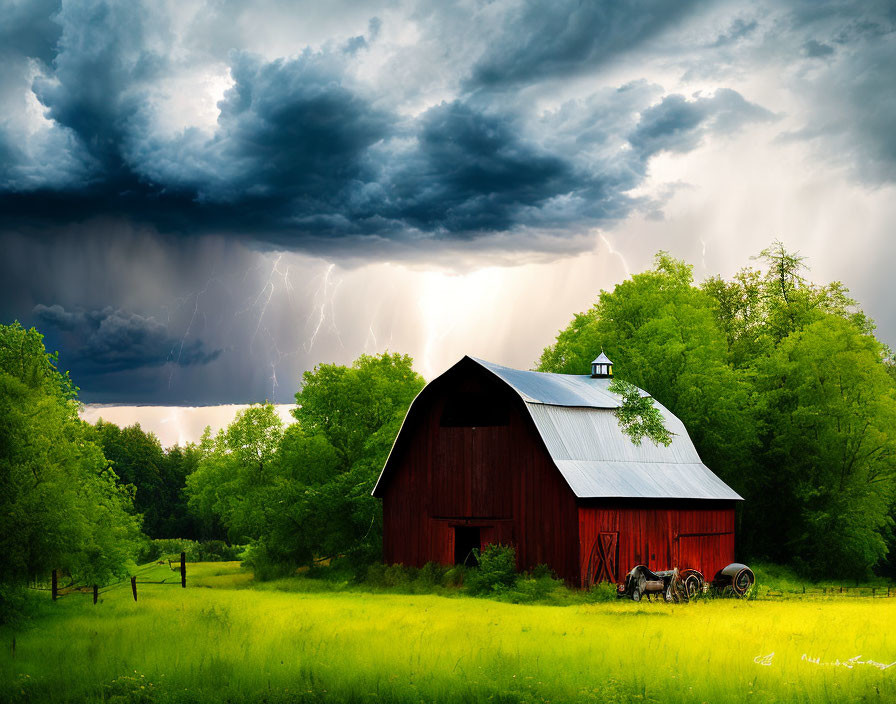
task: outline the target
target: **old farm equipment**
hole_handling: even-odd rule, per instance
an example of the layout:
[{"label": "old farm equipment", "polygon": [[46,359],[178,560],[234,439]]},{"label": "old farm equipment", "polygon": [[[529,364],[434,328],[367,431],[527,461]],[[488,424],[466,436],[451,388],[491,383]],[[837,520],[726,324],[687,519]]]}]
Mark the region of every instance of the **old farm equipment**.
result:
[{"label": "old farm equipment", "polygon": [[712,588],[716,591],[725,594],[730,594],[740,598],[744,597],[753,585],[755,581],[755,576],[751,569],[746,565],[739,563],[732,563],[717,572],[711,583]]},{"label": "old farm equipment", "polygon": [[654,571],[643,565],[636,566],[626,575],[624,583],[617,587],[617,594],[620,598],[627,597],[639,602],[642,597],[661,597],[668,602],[686,602],[710,589],[717,594],[742,598],[748,593],[755,581],[755,576],[749,567],[740,563],[733,563],[718,571],[710,584],[706,584],[703,574],[695,569],[677,569]]},{"label": "old farm equipment", "polygon": [[645,595],[649,600],[654,596],[661,597],[668,602],[687,602],[691,598],[704,591],[704,577],[699,571],[692,569],[674,569],[654,572],[644,565],[637,565],[626,575],[624,584],[619,587],[617,592],[619,597],[628,597],[635,601],[640,601]]}]

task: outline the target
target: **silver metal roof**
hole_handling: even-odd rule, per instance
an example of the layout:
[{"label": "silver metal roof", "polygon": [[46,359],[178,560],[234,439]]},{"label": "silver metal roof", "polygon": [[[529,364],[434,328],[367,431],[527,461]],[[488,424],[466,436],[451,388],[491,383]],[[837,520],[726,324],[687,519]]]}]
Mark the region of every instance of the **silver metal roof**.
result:
[{"label": "silver metal roof", "polygon": [[521,397],[552,459],[577,497],[584,498],[611,497],[714,499],[741,500],[740,496],[703,465],[683,423],[660,403],[653,401],[664,417],[664,425],[673,435],[670,446],[656,445],[646,438],[637,447],[620,428],[613,410],[621,406],[621,397],[608,391],[609,379],[516,370],[473,358],[478,363],[510,385]]},{"label": "silver metal roof", "polygon": [[[491,372],[514,390],[521,398],[554,463],[576,496],[580,498],[718,499],[741,500],[740,496],[703,465],[683,423],[660,403],[653,401],[663,415],[666,428],[674,435],[670,446],[655,445],[647,438],[637,447],[620,428],[613,411],[621,405],[621,397],[608,391],[609,379],[518,370],[471,357],[472,361]],[[392,456],[391,452],[372,494],[377,495]]]},{"label": "silver metal roof", "polygon": [[[499,377],[509,385],[528,403],[537,403],[553,405],[616,409],[621,405],[621,397],[608,391],[607,388],[612,380],[608,378],[593,378],[589,375],[573,375],[546,373],[514,369],[475,358],[470,358]],[[642,391],[643,396],[650,395]]]},{"label": "silver metal roof", "polygon": [[610,360],[602,350],[599,356],[592,361],[592,364],[612,364],[611,360]]}]

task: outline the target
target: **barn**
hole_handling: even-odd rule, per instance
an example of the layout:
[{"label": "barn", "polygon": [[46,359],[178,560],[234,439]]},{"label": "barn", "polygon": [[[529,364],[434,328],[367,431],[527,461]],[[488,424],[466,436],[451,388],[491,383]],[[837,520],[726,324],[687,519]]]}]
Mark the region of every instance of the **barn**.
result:
[{"label": "barn", "polygon": [[466,356],[424,388],[412,404],[372,494],[383,501],[384,561],[419,566],[431,561],[447,564],[466,562],[472,549],[495,543],[515,545],[519,570],[545,563],[568,583],[583,586],[599,581],[620,582],[628,570],[641,563],[657,571],[675,566],[697,568],[709,577],[734,560],[735,504],[742,499],[703,464],[681,421],[655,401],[674,440],[669,446],[655,445],[647,438],[638,447],[621,431],[613,412],[621,399],[607,390],[613,374],[612,362],[603,353],[592,364],[592,374],[566,375],[517,370]]}]

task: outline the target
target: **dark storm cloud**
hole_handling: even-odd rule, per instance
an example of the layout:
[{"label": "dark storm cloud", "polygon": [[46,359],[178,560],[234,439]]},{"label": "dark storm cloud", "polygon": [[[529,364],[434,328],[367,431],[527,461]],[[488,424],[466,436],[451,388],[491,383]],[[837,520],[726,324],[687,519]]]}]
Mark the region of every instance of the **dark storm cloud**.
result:
[{"label": "dark storm cloud", "polygon": [[690,151],[697,147],[706,133],[713,132],[725,134],[734,132],[747,123],[773,120],[776,116],[759,106],[748,102],[738,93],[729,89],[720,89],[711,97],[698,97],[690,102],[681,95],[669,95],[658,104],[642,112],[639,124],[629,138],[631,145],[645,156],[650,156],[661,151],[682,152]]},{"label": "dark storm cloud", "polygon": [[387,213],[424,231],[440,230],[451,233],[493,231],[511,228],[525,219],[522,212],[526,208],[536,208],[555,196],[572,193],[583,187],[589,176],[577,173],[566,158],[551,153],[520,136],[522,131],[511,116],[500,114],[486,114],[458,101],[430,108],[420,119],[416,136],[417,147],[406,156],[406,161],[388,185],[389,201]]},{"label": "dark storm cloud", "polygon": [[[380,31],[381,22],[371,20],[369,34],[305,50],[293,58],[270,60],[236,50],[227,57],[232,85],[218,104],[219,116],[213,132],[191,126],[174,134],[156,129],[152,86],[175,69],[169,54],[174,30],[147,5],[66,2],[54,20],[61,26],[52,60],[31,84],[48,121],[40,135],[19,149],[16,134],[0,141],[7,165],[1,168],[0,225],[17,228],[59,227],[101,214],[148,224],[161,231],[186,234],[229,233],[273,245],[301,248],[329,240],[337,248],[340,238],[375,235],[382,240],[474,238],[489,233],[534,228],[566,228],[605,223],[626,215],[635,202],[625,194],[645,172],[640,162],[620,180],[615,154],[585,161],[562,136],[542,133],[535,115],[501,103],[482,92],[436,105],[411,118],[382,103],[352,75]],[[639,3],[636,8],[611,3],[574,8],[552,7],[542,18],[533,4],[511,11],[503,24],[522,42],[498,37],[473,71],[483,81],[499,72],[512,82],[525,74],[535,78],[599,62],[669,25],[685,11],[680,6],[673,12],[656,3]],[[689,112],[694,145],[711,122],[743,109],[742,121],[754,119],[759,109],[742,99],[704,101]],[[546,35],[536,27],[547,21],[552,39],[521,65],[514,51]],[[649,145],[638,144],[641,162],[651,153]],[[663,139],[663,125],[655,125],[656,139]],[[644,101],[634,111],[653,110]]]},{"label": "dark storm cloud", "polygon": [[509,9],[501,19],[501,29],[497,36],[489,38],[486,49],[473,68],[469,86],[473,88],[481,86],[490,87],[531,82],[557,76],[569,76],[596,69],[606,62],[649,42],[660,32],[683,20],[700,3],[690,0],[669,3],[663,0],[639,0],[634,2],[565,0],[546,3],[528,0]]},{"label": "dark storm cloud", "polygon": [[70,357],[75,375],[80,372],[86,375],[105,374],[148,367],[159,367],[169,363],[178,366],[204,365],[217,359],[223,350],[207,350],[200,339],[185,340],[172,337],[167,326],[152,318],[108,307],[98,310],[68,310],[57,304],[50,305],[38,304],[33,311],[34,316],[45,330],[47,325],[55,328],[73,352]]}]

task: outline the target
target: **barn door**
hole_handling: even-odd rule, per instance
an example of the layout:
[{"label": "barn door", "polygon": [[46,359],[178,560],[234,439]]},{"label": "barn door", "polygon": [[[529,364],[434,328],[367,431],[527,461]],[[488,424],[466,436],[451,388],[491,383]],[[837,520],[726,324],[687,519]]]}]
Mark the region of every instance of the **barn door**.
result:
[{"label": "barn door", "polygon": [[617,576],[618,550],[618,532],[599,532],[591,549],[586,574],[586,587],[604,581],[615,583],[618,582]]}]

